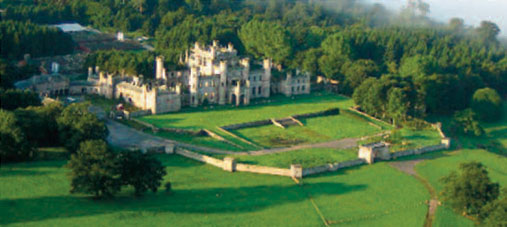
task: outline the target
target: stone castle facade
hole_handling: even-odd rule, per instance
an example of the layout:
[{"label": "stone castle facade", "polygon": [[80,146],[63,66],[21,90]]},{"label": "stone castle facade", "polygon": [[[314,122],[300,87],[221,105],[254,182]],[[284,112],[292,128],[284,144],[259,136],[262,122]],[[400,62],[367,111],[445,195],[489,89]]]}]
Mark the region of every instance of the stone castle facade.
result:
[{"label": "stone castle facade", "polygon": [[289,96],[310,93],[310,74],[297,71],[284,71],[274,66],[270,59],[266,59],[261,62],[251,61],[247,58],[240,58],[231,44],[226,47],[220,46],[216,40],[212,45],[205,46],[195,43],[194,47],[185,53],[185,57],[180,60],[188,67],[184,70],[170,71],[165,68],[163,57],[157,57],[155,64],[155,80],[145,81],[137,76],[130,76],[122,74],[116,75],[103,72],[97,67],[88,69],[88,79],[84,81],[66,81],[66,85],[59,84],[59,90],[66,89],[72,94],[96,94],[111,98],[122,99],[143,110],[150,110],[152,114],[166,113],[179,111],[183,105],[195,107],[205,104],[212,104],[223,105],[227,104],[240,105],[248,105],[252,99],[269,97],[276,92]]}]

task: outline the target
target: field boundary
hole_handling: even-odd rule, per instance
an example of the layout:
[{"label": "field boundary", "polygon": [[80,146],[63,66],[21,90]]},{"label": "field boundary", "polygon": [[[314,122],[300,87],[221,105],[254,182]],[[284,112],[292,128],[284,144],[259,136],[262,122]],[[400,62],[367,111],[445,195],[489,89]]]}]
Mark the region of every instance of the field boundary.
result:
[{"label": "field boundary", "polygon": [[[346,168],[363,165],[368,162],[364,159],[360,158],[341,162],[327,164],[315,167],[305,168],[298,164],[292,164],[289,169],[241,163],[237,163],[235,159],[230,157],[226,157],[222,159],[215,158],[210,156],[190,151],[182,148],[176,147],[173,152],[168,152],[167,148],[164,152],[169,154],[174,153],[196,161],[202,162],[222,169],[229,172],[247,172],[252,173],[274,175],[294,178],[299,179],[309,176],[329,172],[334,172]],[[443,139],[440,144],[402,151],[399,152],[389,153],[388,157],[376,158],[375,161],[385,161],[407,156],[417,155],[450,148],[447,142],[447,139]]]}]

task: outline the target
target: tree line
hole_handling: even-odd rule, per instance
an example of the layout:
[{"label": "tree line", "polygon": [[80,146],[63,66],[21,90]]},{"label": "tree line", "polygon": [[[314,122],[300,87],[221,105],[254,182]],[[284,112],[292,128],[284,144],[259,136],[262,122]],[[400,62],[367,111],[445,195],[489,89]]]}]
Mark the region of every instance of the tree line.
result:
[{"label": "tree line", "polygon": [[0,23],[0,44],[2,48],[0,50],[0,55],[2,58],[18,60],[24,56],[24,54],[29,54],[33,57],[37,57],[57,55],[72,53],[74,48],[74,44],[70,36],[57,29],[32,23],[28,21],[1,20]]},{"label": "tree line", "polygon": [[[84,103],[80,104],[72,104],[66,107],[57,102],[42,106],[39,99],[38,103],[21,103],[18,108],[12,110],[12,106],[8,106],[9,109],[0,109],[0,132],[2,139],[0,142],[0,154],[2,162],[22,161],[31,159],[36,151],[38,147],[45,147],[64,146],[71,153],[75,153],[80,143],[87,140],[101,139],[103,140],[107,137],[108,131],[103,122],[99,121],[92,113],[88,112],[88,104]],[[20,95],[26,96],[28,92],[19,91]]]},{"label": "tree line", "polygon": [[[64,146],[72,156],[66,166],[70,170],[71,186],[70,193],[81,193],[90,194],[95,198],[111,197],[125,186],[130,186],[134,188],[134,195],[139,196],[150,190],[156,192],[161,185],[162,180],[166,173],[165,167],[152,155],[142,153],[138,150],[127,151],[119,148],[114,149],[105,142],[108,132],[105,124],[94,115],[88,111],[89,103],[77,103],[63,107],[59,102],[55,102],[41,106],[39,100],[34,100],[30,103],[23,103],[5,105],[0,109],[0,163],[27,161],[37,156],[38,148],[43,147],[49,147]],[[7,92],[9,97],[20,96],[36,96],[27,91],[9,90]],[[165,187],[168,192],[171,186],[167,181]]]}]

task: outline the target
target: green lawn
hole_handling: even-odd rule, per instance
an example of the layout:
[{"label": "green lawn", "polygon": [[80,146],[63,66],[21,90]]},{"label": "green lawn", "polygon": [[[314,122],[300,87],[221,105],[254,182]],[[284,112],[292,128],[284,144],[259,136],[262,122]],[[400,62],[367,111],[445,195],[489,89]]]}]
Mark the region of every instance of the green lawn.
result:
[{"label": "green lawn", "polygon": [[[443,157],[427,160],[416,165],[416,171],[423,177],[440,193],[444,185],[438,180],[452,171],[457,170],[460,163],[474,161],[478,161],[484,164],[487,168],[490,178],[495,182],[499,182],[502,187],[507,187],[507,169],[505,168],[507,165],[507,158],[484,150],[473,149],[475,150],[466,149],[452,152],[445,152]],[[451,209],[445,205],[438,208],[435,218],[435,226],[473,226],[473,222],[457,214]]]},{"label": "green lawn", "polygon": [[355,168],[305,179],[303,187],[296,185],[290,178],[246,173],[229,173],[208,165],[204,165],[178,156],[159,156],[168,169],[166,180],[172,181],[173,193],[168,195],[162,190],[155,194],[150,193],[140,198],[131,197],[132,190],[125,191],[114,200],[94,201],[85,196],[69,195],[69,182],[64,167],[65,161],[46,161],[3,165],[0,169],[0,179],[2,183],[0,190],[0,225],[25,226],[151,226],[169,225],[174,226],[320,226],[324,225],[308,196],[314,199],[315,204],[328,220],[351,226],[421,226],[424,221],[426,210],[424,202],[429,196],[422,185],[414,179],[398,171],[383,163]]},{"label": "green lawn", "polygon": [[[346,109],[353,105],[353,100],[345,97],[326,93],[316,93],[316,94],[293,97],[275,96],[269,99],[258,100],[253,105],[238,107],[224,106],[202,107],[185,109],[181,112],[161,115],[142,116],[140,120],[153,124],[158,127],[196,129],[206,128],[243,148],[236,147],[227,150],[256,150],[257,148],[216,129],[221,126],[273,118],[282,118],[297,114],[310,113],[335,108]],[[388,125],[377,126],[369,120],[342,110],[340,115],[321,117],[303,120],[305,127],[295,126],[284,129],[271,125],[237,130],[233,133],[262,147],[281,147],[304,143],[313,143],[351,137],[359,137],[372,134],[390,128]],[[222,142],[181,137],[174,135],[164,134],[163,137],[174,139],[184,142],[196,142],[197,144],[217,148],[222,148]]]},{"label": "green lawn", "polygon": [[400,142],[392,145],[389,149],[394,152],[399,151],[417,148],[434,145],[437,145],[441,143],[441,138],[439,133],[434,129],[414,130],[406,128],[402,128],[399,132],[402,138]]},{"label": "green lawn", "polygon": [[344,138],[359,137],[370,135],[383,131],[364,120],[352,117],[348,114],[340,113],[342,114],[307,119],[302,121],[305,126],[291,126],[285,129],[272,125],[250,128],[246,128],[234,131],[234,133],[259,145],[266,147],[285,147],[297,144],[306,143],[314,143],[340,139]]},{"label": "green lawn", "polygon": [[219,140],[206,136],[195,136],[183,134],[179,134],[175,133],[161,131],[156,133],[152,133],[151,131],[147,131],[148,133],[165,138],[182,142],[190,144],[199,145],[207,147],[220,149],[224,150],[235,151],[239,151],[246,150],[241,148]]},{"label": "green lawn", "polygon": [[312,149],[305,149],[286,152],[255,156],[237,155],[233,155],[237,162],[249,164],[259,165],[283,168],[290,168],[290,164],[301,164],[305,168],[313,167],[333,163],[357,159],[357,149],[353,149],[339,150],[327,148],[314,148]]},{"label": "green lawn", "polygon": [[181,112],[168,114],[145,116],[139,119],[160,127],[182,128],[189,129],[197,129],[206,128],[214,131],[217,126],[223,126],[227,125],[268,119],[273,118],[282,118],[297,114],[310,113],[338,107],[343,108],[347,108],[353,105],[353,100],[341,96],[330,94],[313,94],[294,97],[284,97],[276,96],[268,103],[262,103],[239,107],[223,106],[216,106],[212,110],[209,106],[205,111],[204,107],[185,109]]}]

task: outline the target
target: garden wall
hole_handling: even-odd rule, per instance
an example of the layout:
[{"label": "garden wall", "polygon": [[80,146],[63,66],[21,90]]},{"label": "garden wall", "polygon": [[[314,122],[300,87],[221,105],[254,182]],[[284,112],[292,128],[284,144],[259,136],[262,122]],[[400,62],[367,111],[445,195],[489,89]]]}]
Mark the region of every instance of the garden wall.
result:
[{"label": "garden wall", "polygon": [[123,113],[126,119],[131,119],[131,118],[144,116],[151,115],[151,110],[142,110],[131,112],[124,110]]},{"label": "garden wall", "polygon": [[[327,110],[316,112],[304,114],[294,115],[287,118],[275,119],[273,120],[277,121],[286,120],[292,118],[298,119],[311,118],[324,116],[335,115],[339,114],[340,112],[339,108],[333,108]],[[221,128],[225,130],[235,130],[245,128],[256,127],[260,126],[269,125],[273,123],[271,118],[266,120],[254,121],[250,122],[235,124],[223,126]]]},{"label": "garden wall", "polygon": [[356,159],[354,160],[337,163],[331,164],[326,164],[326,165],[309,168],[304,168],[303,171],[303,177],[306,176],[323,173],[326,172],[331,172],[336,171],[340,169],[349,167],[353,166],[357,166],[366,163],[366,161],[362,159]]},{"label": "garden wall", "polygon": [[237,163],[235,167],[235,170],[241,172],[246,172],[264,174],[275,175],[292,177],[290,169],[286,169],[270,167],[253,165]]},{"label": "garden wall", "polygon": [[337,115],[341,113],[340,112],[339,108],[333,108],[331,109],[330,109],[318,112],[311,113],[305,114],[292,115],[291,117],[298,119],[312,118],[317,117],[333,115]]},{"label": "garden wall", "polygon": [[236,171],[241,172],[245,172],[275,175],[282,176],[286,176],[290,177],[292,173],[291,169],[286,169],[270,167],[237,163],[236,163],[230,158],[226,158],[226,160],[222,160],[205,155],[178,148],[175,151],[176,154],[195,160],[201,162],[209,164],[225,170],[233,172]]},{"label": "garden wall", "polygon": [[175,151],[176,154],[192,159],[197,161],[202,162],[221,168],[223,168],[223,164],[224,162],[222,160],[214,158],[209,156],[196,153],[192,152],[179,148],[178,147]]}]

